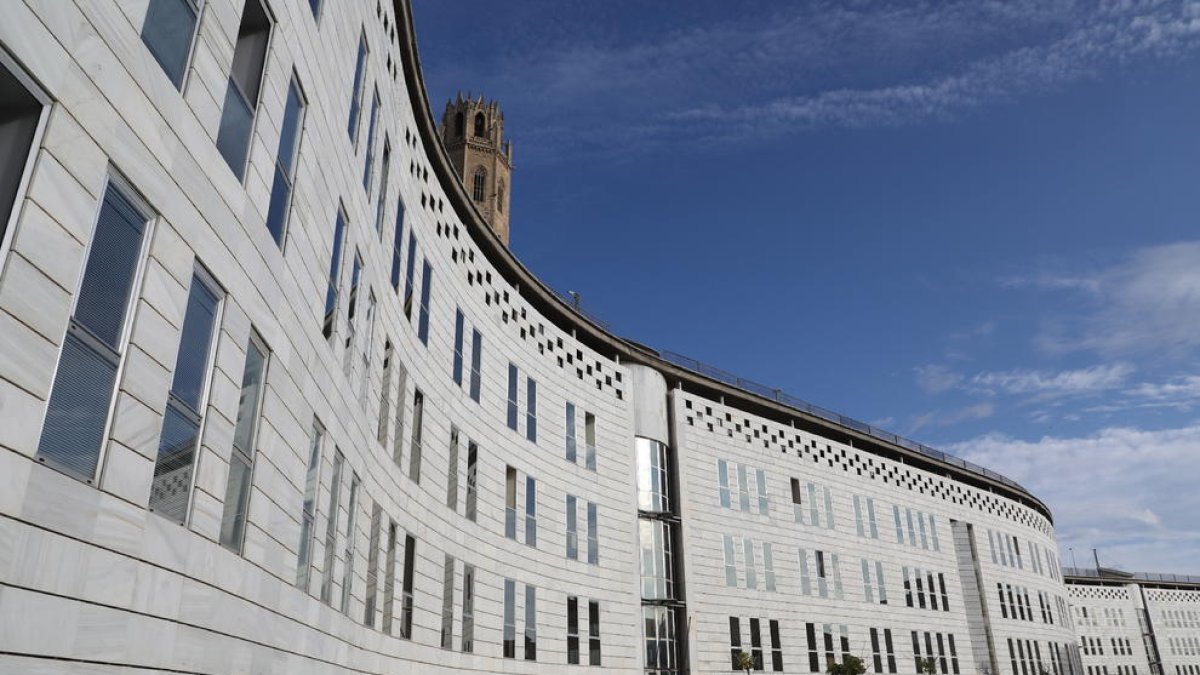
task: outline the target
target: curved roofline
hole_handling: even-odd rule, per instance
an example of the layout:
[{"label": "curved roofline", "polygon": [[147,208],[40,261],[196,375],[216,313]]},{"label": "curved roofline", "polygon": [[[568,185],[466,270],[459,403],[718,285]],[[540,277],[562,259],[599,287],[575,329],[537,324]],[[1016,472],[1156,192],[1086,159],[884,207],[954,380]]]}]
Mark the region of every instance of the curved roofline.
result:
[{"label": "curved roofline", "polygon": [[435,174],[452,207],[481,251],[518,293],[548,320],[592,349],[618,362],[646,365],[660,371],[672,387],[734,403],[740,409],[923,469],[1005,496],[1035,510],[1053,524],[1053,514],[1042,501],[1019,485],[992,472],[985,473],[967,467],[964,461],[935,451],[926,452],[893,441],[733,385],[664,359],[659,352],[615,335],[595,321],[574,309],[525,267],[491,229],[467,193],[440,139],[424,83],[410,0],[393,0],[399,25],[398,37],[404,78],[419,134]]}]

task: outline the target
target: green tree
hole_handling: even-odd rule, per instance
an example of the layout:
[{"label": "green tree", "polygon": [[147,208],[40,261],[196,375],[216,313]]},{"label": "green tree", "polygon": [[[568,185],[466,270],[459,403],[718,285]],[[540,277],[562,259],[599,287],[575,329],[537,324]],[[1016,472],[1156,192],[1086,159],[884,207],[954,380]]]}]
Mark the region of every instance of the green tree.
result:
[{"label": "green tree", "polygon": [[863,660],[858,657],[851,655],[843,656],[842,663],[830,662],[828,669],[828,675],[864,675],[866,668]]},{"label": "green tree", "polygon": [[937,672],[937,664],[934,658],[930,657],[917,659],[917,672],[923,675],[935,675]]},{"label": "green tree", "polygon": [[740,651],[737,655],[735,661],[738,669],[742,670],[748,673],[754,668],[754,660],[751,654],[745,651]]}]

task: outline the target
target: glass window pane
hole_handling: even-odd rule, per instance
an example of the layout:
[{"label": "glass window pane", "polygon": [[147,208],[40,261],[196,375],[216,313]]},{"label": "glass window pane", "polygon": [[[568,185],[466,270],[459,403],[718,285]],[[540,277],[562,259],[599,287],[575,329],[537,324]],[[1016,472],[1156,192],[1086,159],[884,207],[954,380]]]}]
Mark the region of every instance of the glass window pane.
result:
[{"label": "glass window pane", "polygon": [[65,340],[37,454],[38,458],[64,471],[89,480],[95,475],[115,383],[116,365],[113,355],[103,354],[73,334],[68,334]]},{"label": "glass window pane", "polygon": [[189,500],[192,474],[199,429],[198,418],[181,410],[173,401],[166,408],[148,507],[157,514],[181,524],[185,522]]},{"label": "glass window pane", "polygon": [[141,38],[148,49],[177,88],[181,88],[195,29],[197,13],[192,0],[152,0],[149,4],[141,32]]},{"label": "glass window pane", "polygon": [[216,314],[219,301],[218,295],[198,277],[193,276],[182,328],[179,348],[171,392],[177,399],[195,412],[199,412],[200,400],[205,383]]},{"label": "glass window pane", "polygon": [[249,500],[251,480],[251,464],[234,452],[231,460],[220,533],[220,541],[222,545],[240,551],[243,539],[245,520]]},{"label": "glass window pane", "polygon": [[258,417],[258,409],[265,357],[256,344],[252,341],[248,345],[234,436],[234,447],[248,455],[253,451],[252,444]]},{"label": "glass window pane", "polygon": [[119,191],[111,187],[105,194],[78,297],[74,320],[112,349],[118,350],[126,319],[133,282],[136,275],[146,221]]},{"label": "glass window pane", "polygon": [[0,246],[5,240],[5,233],[25,170],[42,110],[42,105],[13,74],[0,65],[0,148],[5,148],[4,160],[0,162]]}]

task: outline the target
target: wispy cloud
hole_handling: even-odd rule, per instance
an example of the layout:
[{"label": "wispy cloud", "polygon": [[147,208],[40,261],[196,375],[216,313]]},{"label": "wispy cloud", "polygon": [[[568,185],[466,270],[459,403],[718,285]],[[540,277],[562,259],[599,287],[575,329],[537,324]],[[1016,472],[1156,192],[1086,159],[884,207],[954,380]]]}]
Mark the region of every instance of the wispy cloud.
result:
[{"label": "wispy cloud", "polygon": [[915,368],[917,385],[926,393],[935,394],[951,390],[959,386],[964,379],[963,375],[944,365],[938,364],[926,364]]},{"label": "wispy cloud", "polygon": [[[993,433],[945,448],[950,452],[1008,475],[1047,501],[1056,517],[1056,528],[1061,547],[1099,548],[1102,561],[1118,563],[1135,570],[1194,573],[1195,559],[1200,553],[1200,533],[1193,515],[1200,507],[1200,491],[1194,490],[1196,457],[1200,449],[1200,423],[1173,429],[1156,430],[1116,427],[1078,438],[1045,437],[1034,441],[1023,441]],[[1086,480],[1070,480],[1076,476],[1086,476]]]},{"label": "wispy cloud", "polygon": [[1034,400],[1045,400],[1062,397],[1094,395],[1117,388],[1124,384],[1136,370],[1131,364],[1117,363],[1073,370],[1051,371],[1021,369],[1001,372],[984,372],[971,377],[967,387],[979,393],[991,394],[997,392],[1018,396],[1030,396]]},{"label": "wispy cloud", "polygon": [[906,434],[913,434],[924,428],[931,427],[947,427],[970,421],[976,421],[989,418],[995,413],[995,405],[990,402],[982,402],[947,411],[936,410],[924,413],[913,417],[909,424]]}]

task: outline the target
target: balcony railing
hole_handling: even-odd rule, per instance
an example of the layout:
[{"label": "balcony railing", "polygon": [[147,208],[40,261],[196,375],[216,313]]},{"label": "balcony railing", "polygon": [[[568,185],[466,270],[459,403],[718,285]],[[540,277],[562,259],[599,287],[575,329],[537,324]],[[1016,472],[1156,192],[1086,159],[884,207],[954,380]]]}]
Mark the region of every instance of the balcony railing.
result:
[{"label": "balcony railing", "polygon": [[1088,568],[1063,567],[1063,574],[1068,577],[1089,578],[1112,580],[1126,580],[1132,582],[1138,581],[1189,584],[1200,585],[1200,575],[1187,575],[1160,573],[1126,572],[1120,570]]}]

